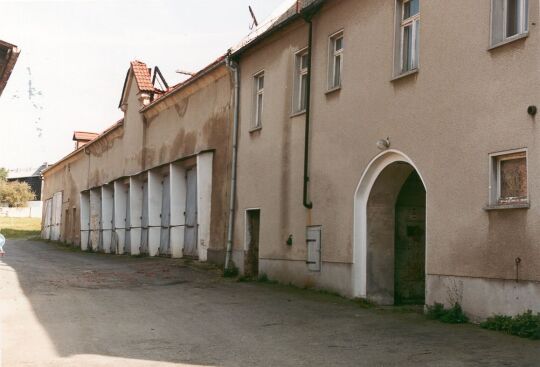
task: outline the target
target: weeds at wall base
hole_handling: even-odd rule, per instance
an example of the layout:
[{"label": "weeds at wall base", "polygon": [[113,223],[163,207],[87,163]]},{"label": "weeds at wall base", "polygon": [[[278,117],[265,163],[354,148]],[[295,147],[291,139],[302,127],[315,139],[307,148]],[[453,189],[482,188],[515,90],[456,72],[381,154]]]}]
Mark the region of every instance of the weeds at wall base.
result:
[{"label": "weeds at wall base", "polygon": [[485,329],[498,331],[524,338],[527,338],[535,340],[540,340],[540,313],[534,314],[530,310],[522,314],[512,317],[511,316],[497,315],[489,318],[480,324],[481,327]]},{"label": "weeds at wall base", "polygon": [[455,324],[459,324],[468,323],[469,319],[464,313],[459,303],[455,303],[452,307],[448,309],[444,307],[444,304],[436,303],[432,306],[427,306],[426,316],[431,319],[438,320],[444,323]]}]

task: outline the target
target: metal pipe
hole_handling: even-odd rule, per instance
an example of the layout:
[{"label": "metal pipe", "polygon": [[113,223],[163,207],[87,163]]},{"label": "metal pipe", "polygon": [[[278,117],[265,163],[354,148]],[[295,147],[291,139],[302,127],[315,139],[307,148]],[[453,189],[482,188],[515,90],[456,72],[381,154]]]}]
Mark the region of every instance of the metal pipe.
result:
[{"label": "metal pipe", "polygon": [[239,102],[239,89],[240,91],[239,77],[240,71],[238,63],[230,59],[230,55],[228,55],[226,61],[227,66],[230,68],[233,74],[234,88],[234,110],[233,123],[232,146],[232,151],[231,166],[232,168],[230,186],[229,216],[228,220],[227,237],[227,243],[225,263],[225,270],[230,269],[231,263],[233,246],[234,224],[237,174],[237,156],[238,134],[239,112],[240,103]]},{"label": "metal pipe", "polygon": [[303,187],[303,206],[308,209],[313,209],[313,204],[309,198],[309,147],[310,117],[311,95],[311,79],[312,71],[311,73],[312,55],[312,43],[313,28],[312,19],[311,15],[304,18],[304,19],[308,24],[309,28],[308,35],[308,57],[306,89],[306,103],[305,126],[304,162]]}]

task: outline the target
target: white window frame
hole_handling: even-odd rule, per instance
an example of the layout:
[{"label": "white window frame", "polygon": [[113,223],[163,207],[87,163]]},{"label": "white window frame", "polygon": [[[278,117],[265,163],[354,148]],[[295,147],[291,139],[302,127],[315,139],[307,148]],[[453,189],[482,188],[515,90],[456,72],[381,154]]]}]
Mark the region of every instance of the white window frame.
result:
[{"label": "white window frame", "polygon": [[[264,84],[266,83],[265,76],[265,72],[266,71],[262,70],[253,75],[254,100],[254,114],[252,122],[252,127],[251,125],[252,130],[258,129],[262,127],[264,107]],[[261,89],[259,85],[261,76],[263,79],[263,86]]]},{"label": "white window frame", "polygon": [[[499,46],[527,36],[529,31],[529,0],[517,0],[520,2],[519,17],[517,20],[518,24],[518,31],[515,35],[507,36],[508,0],[491,0],[491,34],[490,38],[491,42],[491,48]],[[500,14],[496,14],[499,12],[500,10]]]},{"label": "white window frame", "polygon": [[[309,51],[307,47],[295,52],[295,63],[294,61],[295,68],[294,73],[293,98],[292,111],[293,115],[303,113],[306,111],[306,105],[302,106],[303,93],[302,86],[302,79],[305,75],[307,78],[309,71],[309,67],[302,68],[302,57],[306,55],[309,57]],[[307,95],[306,98],[306,103],[307,105]]]},{"label": "white window frame", "polygon": [[[344,54],[344,31],[340,30],[330,35],[329,40],[329,54],[328,77],[328,89],[329,91],[340,88],[342,85],[343,76]],[[335,82],[336,61],[339,56],[340,62],[340,78],[337,84]],[[339,38],[342,40],[342,47],[340,50],[336,50],[336,42]]]},{"label": "white window frame", "polygon": [[[404,19],[404,13],[405,5],[413,0],[402,0],[401,3],[400,35],[400,74],[410,72],[418,68],[418,45],[417,28],[419,24],[420,18],[420,11],[416,14],[408,18]],[[410,25],[412,34],[411,39],[411,44],[410,46],[413,51],[411,54],[411,68],[406,70],[404,68],[404,42],[405,28],[409,27]]]},{"label": "white window frame", "polygon": [[[530,199],[529,188],[529,163],[528,150],[524,148],[494,153],[489,154],[490,171],[489,202],[489,207],[499,207],[521,205],[528,205]],[[501,193],[501,162],[507,160],[517,159],[520,158],[525,158],[526,171],[527,175],[527,194],[525,198],[515,198],[515,200],[511,200],[506,202],[502,202]]]}]

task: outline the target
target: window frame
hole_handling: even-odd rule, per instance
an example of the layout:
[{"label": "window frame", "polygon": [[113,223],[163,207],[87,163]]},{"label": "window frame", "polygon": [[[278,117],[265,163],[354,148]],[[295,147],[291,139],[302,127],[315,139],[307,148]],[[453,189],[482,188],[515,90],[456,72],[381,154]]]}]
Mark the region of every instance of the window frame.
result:
[{"label": "window frame", "polygon": [[[251,131],[260,129],[262,128],[264,108],[264,91],[265,87],[264,85],[266,81],[265,78],[265,70],[261,70],[253,75],[253,116],[251,124]],[[259,89],[260,83],[261,76],[263,79],[263,87]],[[261,101],[259,105],[259,100]]]},{"label": "window frame", "polygon": [[[520,0],[519,18],[517,19],[518,25],[518,31],[515,35],[507,36],[508,18],[508,0],[491,0],[490,23],[490,45],[489,50],[528,36],[529,32],[530,6],[529,0]],[[500,19],[497,18],[497,12],[501,10]],[[498,9],[501,5],[497,2],[502,2],[502,9]]]},{"label": "window frame", "polygon": [[[395,32],[394,59],[394,79],[398,79],[403,76],[416,73],[419,69],[420,65],[420,34],[419,32],[421,12],[420,7],[420,0],[418,0],[418,12],[408,18],[404,18],[405,14],[405,5],[413,0],[396,0]],[[404,57],[405,29],[410,26],[412,34],[411,39],[411,46],[413,50],[411,54],[411,68],[404,69]]]},{"label": "window frame", "polygon": [[294,57],[294,71],[293,92],[292,111],[292,115],[302,114],[306,112],[307,98],[306,94],[305,104],[306,105],[302,106],[302,99],[303,95],[302,84],[302,80],[305,75],[306,79],[309,75],[309,68],[308,64],[305,68],[302,68],[302,58],[305,56],[309,57],[309,51],[308,47],[305,47],[295,52]]},{"label": "window frame", "polygon": [[[529,181],[529,157],[527,148],[517,149],[499,152],[489,154],[490,185],[489,186],[489,203],[488,208],[503,208],[524,207],[528,207],[530,202]],[[525,158],[526,182],[527,191],[525,197],[521,198],[501,198],[501,187],[502,183],[501,176],[501,162],[520,158]]]},{"label": "window frame", "polygon": [[[327,90],[330,91],[338,89],[342,87],[343,81],[344,59],[344,30],[342,29],[336,32],[335,32],[329,36],[328,59],[328,77]],[[336,60],[340,56],[340,76],[338,85],[335,82]],[[340,50],[336,50],[336,44],[338,39],[342,39],[342,46]]]}]

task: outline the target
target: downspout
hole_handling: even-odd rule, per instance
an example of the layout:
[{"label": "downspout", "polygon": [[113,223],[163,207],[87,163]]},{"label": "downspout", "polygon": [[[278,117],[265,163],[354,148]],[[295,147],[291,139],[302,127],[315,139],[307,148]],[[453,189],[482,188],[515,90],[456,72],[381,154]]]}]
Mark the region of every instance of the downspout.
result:
[{"label": "downspout", "polygon": [[311,77],[312,73],[311,69],[312,59],[312,43],[313,29],[312,18],[315,13],[309,13],[304,16],[304,19],[308,24],[309,29],[308,34],[308,55],[306,95],[305,131],[304,158],[303,188],[303,206],[308,209],[313,209],[313,204],[309,198],[309,154],[310,122],[311,90]]},{"label": "downspout", "polygon": [[228,54],[226,61],[227,65],[233,73],[234,91],[234,107],[232,141],[232,149],[231,166],[232,168],[230,186],[229,216],[228,220],[227,237],[227,242],[225,264],[225,270],[230,269],[232,256],[233,244],[234,224],[236,192],[237,172],[237,156],[238,134],[239,112],[239,88],[240,90],[239,77],[240,71],[238,63],[232,60]]}]

